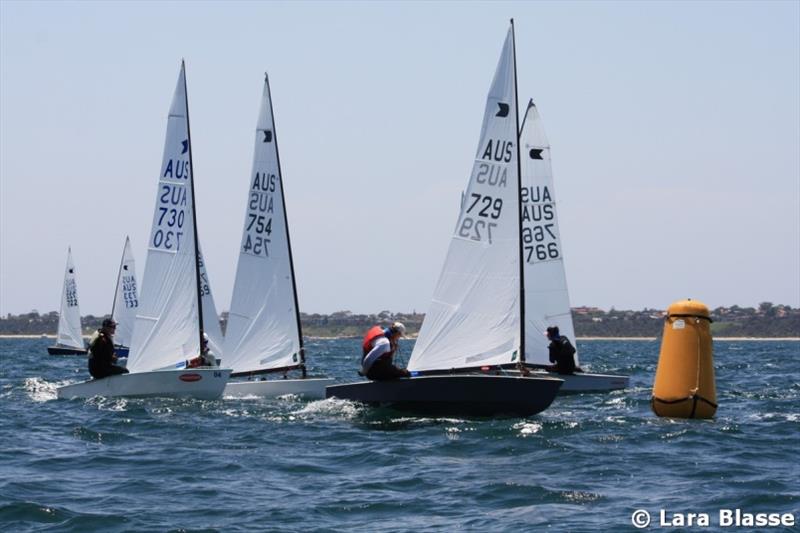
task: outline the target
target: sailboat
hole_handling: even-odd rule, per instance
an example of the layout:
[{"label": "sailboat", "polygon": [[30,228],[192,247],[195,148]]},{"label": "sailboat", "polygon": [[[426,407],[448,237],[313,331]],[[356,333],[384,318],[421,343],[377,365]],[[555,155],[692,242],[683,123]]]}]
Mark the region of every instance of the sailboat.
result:
[{"label": "sailboat", "polygon": [[[248,379],[229,381],[224,396],[243,397],[248,396],[271,397],[290,394],[322,399],[326,385],[333,383],[333,379],[308,377],[307,373],[283,185],[268,75],[265,75],[263,94],[257,122],[253,164],[247,197],[247,204],[236,275],[225,340],[226,364],[233,368],[232,376]],[[300,371],[300,379],[287,379],[288,371]],[[281,374],[283,379],[264,379],[266,374]]]},{"label": "sailboat", "polygon": [[81,319],[78,301],[75,270],[70,247],[68,250],[68,254],[63,283],[56,344],[47,348],[49,355],[86,355],[87,351],[82,336]]},{"label": "sailboat", "polygon": [[183,62],[170,109],[165,144],[143,282],[127,366],[131,373],[61,387],[57,390],[58,398],[85,398],[95,396],[158,396],[215,399],[220,397],[232,370],[217,367],[181,368],[187,358],[193,358],[200,353],[203,318],[194,187],[194,178],[185,73]]},{"label": "sailboat", "polygon": [[354,383],[327,387],[326,396],[372,403],[387,404],[397,408],[424,411],[484,414],[509,413],[529,415],[541,412],[551,404],[563,382],[559,379],[541,376],[497,375],[487,371],[502,364],[524,362],[525,348],[524,292],[521,231],[522,217],[520,202],[520,163],[518,145],[519,120],[517,103],[514,28],[512,19],[487,100],[480,139],[472,171],[446,258],[429,310],[425,317],[408,365],[412,377],[390,381]]},{"label": "sailboat", "polygon": [[128,356],[130,344],[132,337],[138,303],[138,297],[137,280],[135,270],[135,262],[130,243],[130,239],[127,235],[118,273],[117,281],[111,316],[117,325],[114,337],[116,355],[121,358]]},{"label": "sailboat", "polygon": [[[562,334],[575,341],[574,327],[571,312],[558,221],[551,163],[550,146],[537,108],[531,99],[526,111],[520,136],[522,167],[522,232],[525,291],[525,347],[526,351],[525,366],[534,369],[543,369],[550,365],[548,347],[549,341],[545,336],[548,326],[557,326]],[[598,392],[622,389],[628,386],[628,376],[579,372],[571,375],[552,374],[564,380],[560,393],[577,392]],[[577,352],[574,360],[579,366],[579,360]]]}]

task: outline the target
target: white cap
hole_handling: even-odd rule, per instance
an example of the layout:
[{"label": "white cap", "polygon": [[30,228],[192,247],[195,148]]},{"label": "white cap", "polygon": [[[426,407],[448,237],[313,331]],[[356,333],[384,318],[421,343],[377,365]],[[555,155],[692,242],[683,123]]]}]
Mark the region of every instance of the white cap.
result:
[{"label": "white cap", "polygon": [[209,338],[206,332],[203,332],[202,337],[203,341],[207,343],[209,342]]},{"label": "white cap", "polygon": [[405,337],[406,333],[406,328],[404,324],[396,321],[392,325],[390,329],[391,329],[400,333],[402,337]]}]

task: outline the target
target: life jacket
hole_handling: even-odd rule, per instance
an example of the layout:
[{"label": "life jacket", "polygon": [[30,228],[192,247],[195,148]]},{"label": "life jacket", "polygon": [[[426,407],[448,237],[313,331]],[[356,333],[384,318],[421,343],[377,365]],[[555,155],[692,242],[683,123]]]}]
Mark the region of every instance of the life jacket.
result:
[{"label": "life jacket", "polygon": [[363,352],[362,357],[366,356],[372,348],[371,343],[376,339],[386,334],[384,328],[378,325],[375,325],[367,331],[363,338],[362,347]]}]

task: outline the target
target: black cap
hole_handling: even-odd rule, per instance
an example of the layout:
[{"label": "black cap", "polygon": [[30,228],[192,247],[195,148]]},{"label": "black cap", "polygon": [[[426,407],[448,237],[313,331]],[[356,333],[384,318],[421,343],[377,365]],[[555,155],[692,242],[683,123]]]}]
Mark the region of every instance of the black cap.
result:
[{"label": "black cap", "polygon": [[116,327],[117,323],[112,319],[108,318],[103,320],[102,325],[105,328]]}]

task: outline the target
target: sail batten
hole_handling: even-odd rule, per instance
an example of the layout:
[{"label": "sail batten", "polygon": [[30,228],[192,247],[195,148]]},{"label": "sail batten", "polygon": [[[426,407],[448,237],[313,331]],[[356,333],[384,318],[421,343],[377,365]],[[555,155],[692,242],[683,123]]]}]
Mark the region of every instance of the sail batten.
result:
[{"label": "sail batten", "polygon": [[85,349],[82,335],[81,319],[79,307],[75,268],[70,247],[68,252],[61,298],[56,344],[77,349]]},{"label": "sail batten", "polygon": [[509,363],[519,360],[519,347],[521,342],[519,224],[519,184],[516,86],[512,26],[508,32],[487,98],[478,146],[469,182],[463,194],[458,219],[439,280],[408,365],[410,371],[423,371]]},{"label": "sail batten", "polygon": [[158,183],[158,187],[139,304],[128,363],[128,368],[133,372],[147,371],[166,367],[180,360],[198,355],[200,347],[200,316],[198,292],[196,239],[194,217],[193,182],[185,78],[185,70],[182,66],[170,108],[163,156]]},{"label": "sail batten", "polygon": [[266,78],[255,133],[254,156],[247,197],[247,201],[234,288],[225,339],[226,365],[231,366],[235,375],[264,372],[279,368],[293,368],[302,366],[302,347],[287,221],[285,211],[283,187],[269,84]]},{"label": "sail batten", "polygon": [[[523,216],[524,272],[526,287],[526,314],[525,318],[526,334],[526,362],[533,364],[545,365],[550,364],[548,350],[549,341],[545,335],[547,327],[558,326],[561,333],[574,342],[575,338],[563,259],[563,252],[556,209],[557,205],[552,173],[550,147],[538,110],[531,100],[528,106],[520,135],[520,144],[522,152],[522,198]],[[577,353],[574,360],[578,364]]]}]

